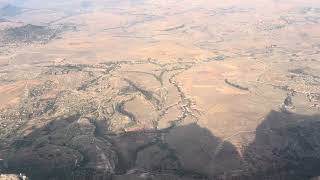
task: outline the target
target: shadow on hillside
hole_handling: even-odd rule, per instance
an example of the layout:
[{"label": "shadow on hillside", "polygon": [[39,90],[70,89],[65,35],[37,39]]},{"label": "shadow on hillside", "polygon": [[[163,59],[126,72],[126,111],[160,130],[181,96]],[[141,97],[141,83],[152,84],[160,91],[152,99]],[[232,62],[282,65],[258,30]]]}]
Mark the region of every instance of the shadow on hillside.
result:
[{"label": "shadow on hillside", "polygon": [[[245,150],[242,157],[230,142],[224,141],[214,135],[210,131],[195,124],[191,124],[174,128],[169,131],[142,131],[127,133],[120,135],[99,135],[95,131],[100,128],[88,123],[79,123],[79,116],[74,116],[53,121],[44,127],[33,129],[29,135],[14,142],[7,148],[0,149],[0,159],[3,159],[0,166],[0,170],[4,173],[25,173],[32,179],[120,179],[178,179],[240,179],[277,179],[281,180],[308,179],[320,175],[320,116],[308,116],[271,111],[265,119],[256,129],[256,138]],[[118,174],[113,176],[110,174]]]},{"label": "shadow on hillside", "polygon": [[244,159],[253,169],[253,177],[259,177],[259,179],[286,179],[295,180],[308,179],[320,175],[320,115],[309,116],[283,112],[271,111],[262,123],[256,128],[256,138],[246,149],[244,155]]}]

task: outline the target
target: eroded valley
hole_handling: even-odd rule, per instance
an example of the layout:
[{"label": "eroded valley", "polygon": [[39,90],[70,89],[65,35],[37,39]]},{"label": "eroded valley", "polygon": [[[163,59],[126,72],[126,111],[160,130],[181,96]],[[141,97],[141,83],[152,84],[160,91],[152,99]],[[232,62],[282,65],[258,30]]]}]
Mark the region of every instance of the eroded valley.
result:
[{"label": "eroded valley", "polygon": [[151,1],[147,0],[103,1],[54,1],[45,3],[37,0],[24,0],[18,1],[0,0],[0,172],[5,179],[6,174],[26,175],[30,179],[110,179],[114,180],[135,179],[171,180],[252,179],[310,179],[319,177],[320,151],[320,54],[320,4],[316,1],[274,1],[270,0],[256,1],[195,1],[187,0]]}]

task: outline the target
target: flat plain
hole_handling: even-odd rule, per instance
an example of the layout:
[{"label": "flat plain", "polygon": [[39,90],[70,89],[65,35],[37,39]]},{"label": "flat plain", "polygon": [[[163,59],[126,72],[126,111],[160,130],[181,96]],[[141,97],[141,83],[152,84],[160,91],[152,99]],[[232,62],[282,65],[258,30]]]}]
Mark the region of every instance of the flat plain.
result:
[{"label": "flat plain", "polygon": [[5,174],[25,174],[31,179],[86,179],[137,180],[141,179],[164,180],[209,180],[214,179],[229,180],[262,179],[289,180],[312,179],[320,175],[320,2],[316,0],[159,0],[93,0],[89,1],[77,0],[44,2],[40,0],[0,0],[0,173]]}]

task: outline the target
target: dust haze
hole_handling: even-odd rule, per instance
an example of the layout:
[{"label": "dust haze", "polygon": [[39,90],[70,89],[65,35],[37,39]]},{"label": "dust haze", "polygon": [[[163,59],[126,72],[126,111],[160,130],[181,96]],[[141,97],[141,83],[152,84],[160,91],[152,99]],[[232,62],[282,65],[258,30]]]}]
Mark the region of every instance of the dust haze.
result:
[{"label": "dust haze", "polygon": [[207,180],[317,180],[320,176],[320,2],[315,0],[125,0],[0,0],[0,179],[61,180]]}]

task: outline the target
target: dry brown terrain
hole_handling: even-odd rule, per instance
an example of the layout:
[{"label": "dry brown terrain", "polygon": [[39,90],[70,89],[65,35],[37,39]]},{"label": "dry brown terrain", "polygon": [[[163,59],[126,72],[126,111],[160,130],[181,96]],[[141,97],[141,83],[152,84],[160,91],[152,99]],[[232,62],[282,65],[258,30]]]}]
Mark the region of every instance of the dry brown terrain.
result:
[{"label": "dry brown terrain", "polygon": [[320,2],[316,0],[182,0],[93,0],[89,1],[77,0],[54,0],[46,2],[39,0],[0,0],[0,171],[0,179],[15,177],[9,174],[25,174],[31,179],[85,179],[136,180],[144,179],[161,180],[239,180],[256,179],[295,180],[318,178],[320,173]]}]

